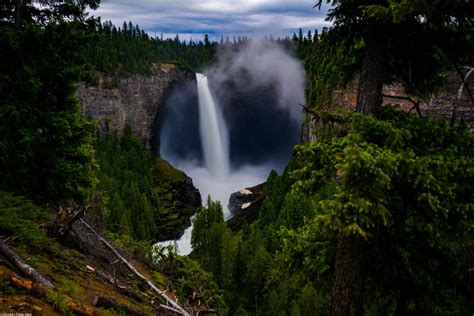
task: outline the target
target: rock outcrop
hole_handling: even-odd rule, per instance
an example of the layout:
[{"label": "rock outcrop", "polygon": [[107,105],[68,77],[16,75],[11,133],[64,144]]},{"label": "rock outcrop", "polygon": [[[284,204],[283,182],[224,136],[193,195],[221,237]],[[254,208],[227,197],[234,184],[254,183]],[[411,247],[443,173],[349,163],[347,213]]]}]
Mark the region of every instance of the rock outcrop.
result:
[{"label": "rock outcrop", "polygon": [[239,230],[243,225],[245,223],[249,224],[258,219],[259,209],[266,195],[266,182],[265,182],[255,186],[243,189],[233,193],[230,197],[228,207],[233,216],[227,221],[227,226],[233,230]]},{"label": "rock outcrop", "polygon": [[258,200],[262,195],[263,191],[262,189],[264,184],[259,184],[257,186],[240,190],[236,192],[232,193],[229,199],[228,207],[232,215],[235,215],[239,213],[243,210],[251,206],[251,204]]},{"label": "rock outcrop", "polygon": [[169,211],[169,214],[160,213],[160,218],[157,218],[156,226],[158,231],[157,236],[157,241],[174,240],[179,239],[187,228],[191,225],[191,221],[190,217],[195,214],[202,205],[201,196],[199,190],[195,188],[191,178],[187,176],[182,172],[183,178],[167,182],[170,186],[168,192],[171,194],[169,202],[172,206]]},{"label": "rock outcrop", "polygon": [[171,86],[178,84],[195,80],[195,74],[191,71],[179,68],[173,64],[162,64],[147,75],[132,75],[118,78],[114,78],[100,73],[97,85],[92,86],[84,84],[79,85],[76,95],[85,114],[99,123],[100,132],[104,133],[108,130],[122,131],[127,123],[135,134],[139,136],[148,144],[152,134],[154,120],[162,105]]}]

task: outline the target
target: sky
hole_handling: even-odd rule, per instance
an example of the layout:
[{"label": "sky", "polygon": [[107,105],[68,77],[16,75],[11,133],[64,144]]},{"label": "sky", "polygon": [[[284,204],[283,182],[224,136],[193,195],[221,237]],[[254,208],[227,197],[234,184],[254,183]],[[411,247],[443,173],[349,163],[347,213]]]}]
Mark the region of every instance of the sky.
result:
[{"label": "sky", "polygon": [[318,29],[330,25],[325,19],[328,8],[323,6],[321,10],[314,8],[315,0],[102,0],[99,10],[91,12],[92,15],[101,17],[103,21],[110,20],[117,26],[121,26],[124,21],[132,21],[133,24],[137,24],[152,36],[174,37],[177,33],[183,39],[201,40],[206,32],[212,40],[218,40],[223,36],[236,37],[240,35],[245,35],[251,37],[270,35],[283,37],[298,32],[299,27],[306,31]]}]

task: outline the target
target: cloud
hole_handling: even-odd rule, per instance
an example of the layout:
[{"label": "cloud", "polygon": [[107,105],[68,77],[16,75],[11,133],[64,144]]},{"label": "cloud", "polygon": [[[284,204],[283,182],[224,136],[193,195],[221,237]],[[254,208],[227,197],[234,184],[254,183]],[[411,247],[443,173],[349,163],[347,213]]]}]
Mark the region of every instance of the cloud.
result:
[{"label": "cloud", "polygon": [[330,25],[325,19],[328,7],[319,10],[312,8],[315,1],[309,0],[176,0],[172,1],[166,0],[138,0],[134,1],[120,0],[103,0],[99,9],[90,13],[96,16],[101,16],[103,21],[110,20],[116,25],[120,26],[123,21],[132,21],[150,34],[178,34],[185,38],[201,39],[204,33],[208,33],[212,39],[219,39],[222,35],[229,36],[247,35],[252,37],[268,35],[281,36],[289,36],[297,31],[300,27],[306,30],[320,29]]}]

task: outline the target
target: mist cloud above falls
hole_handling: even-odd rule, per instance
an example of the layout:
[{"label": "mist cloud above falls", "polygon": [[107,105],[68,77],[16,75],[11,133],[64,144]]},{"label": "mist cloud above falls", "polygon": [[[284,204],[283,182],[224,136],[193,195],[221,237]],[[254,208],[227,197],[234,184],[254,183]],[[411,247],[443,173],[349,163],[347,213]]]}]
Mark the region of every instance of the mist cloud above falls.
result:
[{"label": "mist cloud above falls", "polygon": [[277,105],[281,108],[287,110],[291,117],[301,124],[303,118],[303,114],[299,104],[305,104],[305,88],[306,78],[303,65],[277,42],[260,39],[253,39],[246,42],[236,50],[230,45],[223,45],[218,54],[218,63],[205,72],[219,84],[237,78],[243,74],[250,77],[248,91],[257,91],[261,87],[275,85],[277,96]]},{"label": "mist cloud above falls", "polygon": [[293,146],[299,142],[303,113],[299,104],[305,103],[305,74],[303,65],[278,43],[261,39],[254,39],[239,45],[220,45],[216,63],[204,72],[209,77],[209,87],[216,103],[222,110],[229,133],[230,157],[231,171],[225,182],[220,182],[206,169],[202,160],[201,135],[199,130],[198,99],[195,85],[189,88],[179,86],[167,99],[163,108],[163,117],[159,135],[161,139],[160,154],[191,177],[201,192],[203,199],[209,194],[221,201],[225,210],[230,194],[238,190],[264,182],[272,168],[281,172],[293,153]]}]

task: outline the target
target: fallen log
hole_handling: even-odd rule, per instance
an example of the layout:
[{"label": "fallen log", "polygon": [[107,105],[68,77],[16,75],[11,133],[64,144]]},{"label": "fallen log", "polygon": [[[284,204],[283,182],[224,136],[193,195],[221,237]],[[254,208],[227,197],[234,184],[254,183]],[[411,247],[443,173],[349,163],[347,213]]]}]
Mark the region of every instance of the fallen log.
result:
[{"label": "fallen log", "polygon": [[54,288],[54,285],[40,273],[29,265],[19,256],[12,250],[2,241],[0,241],[0,253],[4,256],[17,268],[24,274],[30,278],[34,281],[40,284],[44,287],[50,289]]},{"label": "fallen log", "polygon": [[[6,275],[5,279],[9,281],[12,286],[18,289],[26,292],[40,299],[42,299],[46,297],[54,290],[45,288],[43,286],[34,283],[30,280],[25,279],[13,273],[10,273]],[[90,316],[94,316],[99,315],[95,308],[89,305],[80,302],[74,301],[70,301],[67,306],[69,310],[73,312],[76,315]]]},{"label": "fallen log", "polygon": [[179,313],[186,316],[192,316],[188,312],[169,297],[161,290],[157,287],[149,280],[145,277],[132,266],[108,241],[99,234],[88,224],[82,219],[80,219],[79,222],[84,225],[87,229],[97,236],[98,239],[118,257],[128,268],[131,271],[144,282],[154,291],[161,297]]},{"label": "fallen log", "polygon": [[26,292],[31,294],[35,297],[40,298],[45,297],[47,292],[47,289],[40,285],[34,283],[30,280],[22,278],[17,275],[13,273],[8,273],[5,277],[6,280],[15,288]]},{"label": "fallen log", "polygon": [[89,305],[83,303],[77,302],[71,302],[68,304],[68,308],[76,315],[87,316],[94,316],[99,315],[95,308]]},{"label": "fallen log", "polygon": [[179,314],[182,313],[178,310],[163,304],[161,304],[157,307],[160,309],[163,309],[169,311]]}]

